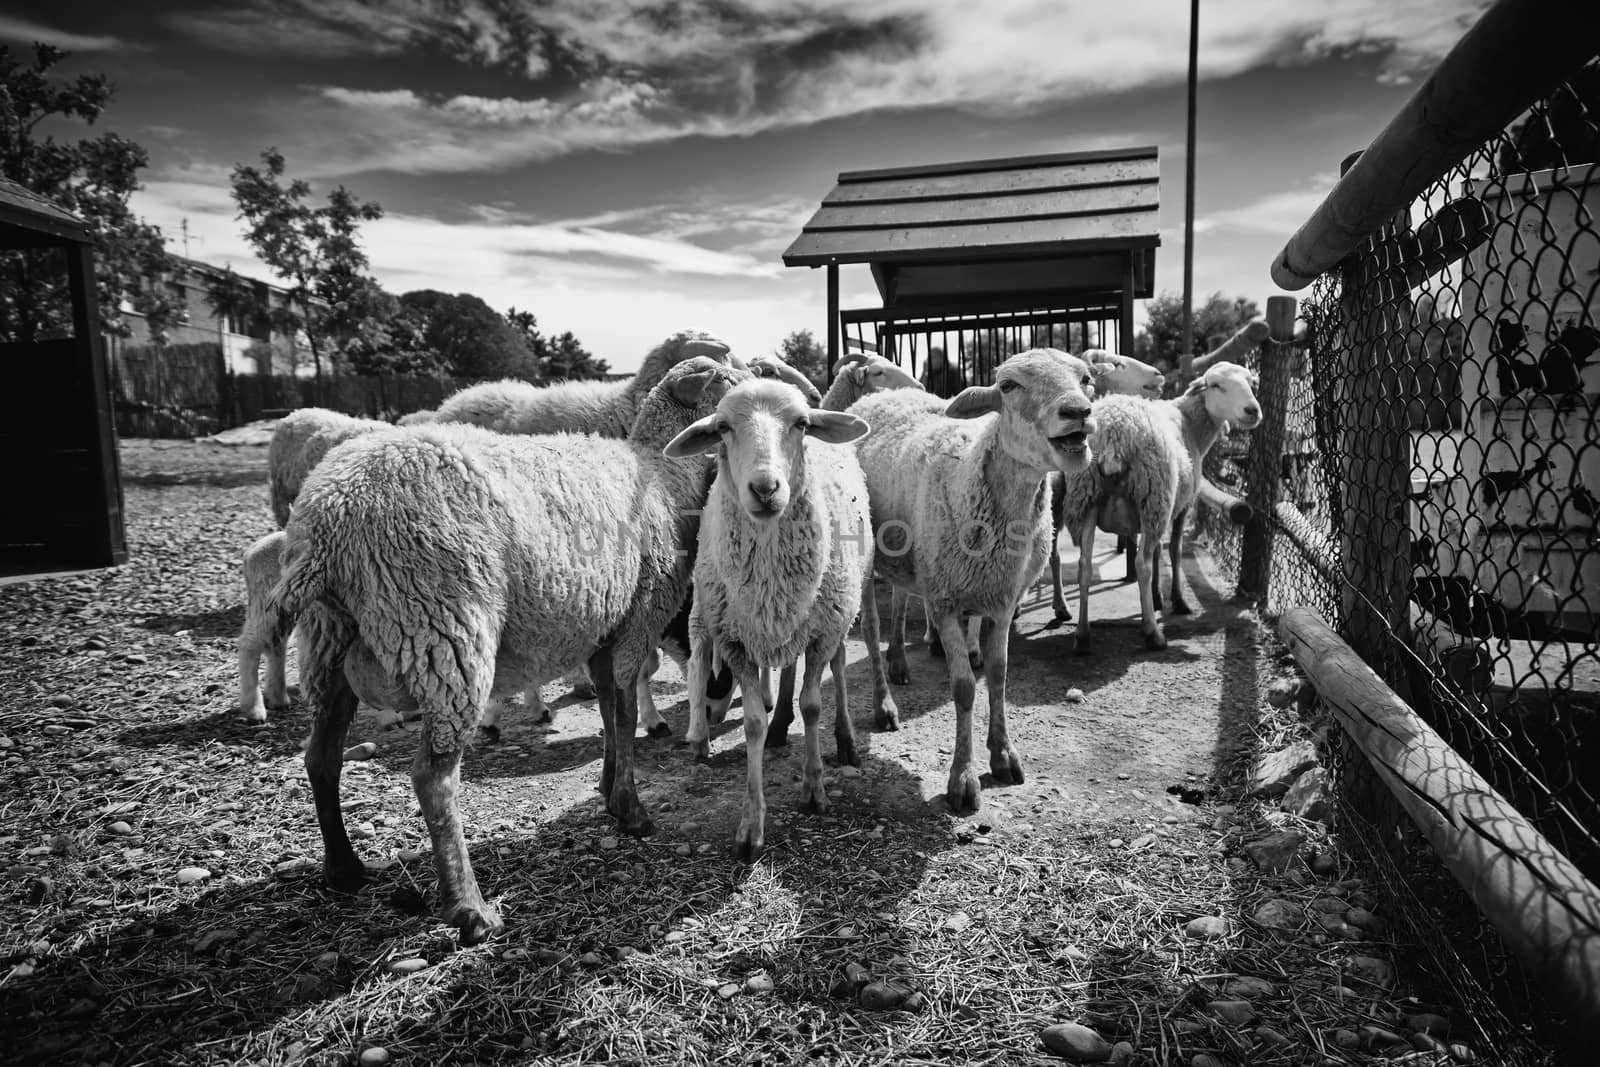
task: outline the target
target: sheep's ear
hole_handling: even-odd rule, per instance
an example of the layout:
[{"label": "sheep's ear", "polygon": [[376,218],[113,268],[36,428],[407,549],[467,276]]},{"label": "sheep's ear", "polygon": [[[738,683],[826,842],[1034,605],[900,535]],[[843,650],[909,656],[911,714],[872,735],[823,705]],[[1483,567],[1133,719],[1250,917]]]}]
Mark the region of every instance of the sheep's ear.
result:
[{"label": "sheep's ear", "polygon": [[703,363],[702,368],[686,369],[668,378],[665,384],[672,397],[683,406],[691,408],[698,406],[704,397],[710,384],[717,378],[717,367]]},{"label": "sheep's ear", "polygon": [[797,388],[806,396],[808,404],[814,405],[821,402],[821,394],[805,375],[781,359],[773,358],[761,360],[758,372],[761,376],[780,380]]},{"label": "sheep's ear", "polygon": [[809,424],[806,435],[826,443],[842,444],[854,441],[868,434],[871,428],[866,421],[848,412],[837,412],[812,409],[808,414]]},{"label": "sheep's ear", "polygon": [[1186,389],[1184,395],[1195,395],[1200,393],[1208,386],[1204,376],[1202,375],[1191,380]]},{"label": "sheep's ear", "polygon": [[864,365],[857,364],[843,369],[843,373],[848,376],[852,383],[858,387],[863,383],[866,369]]},{"label": "sheep's ear", "polygon": [[944,413],[947,417],[967,419],[979,417],[985,414],[1000,411],[1002,406],[1001,391],[998,386],[974,386],[966,388],[949,402]]},{"label": "sheep's ear", "polygon": [[697,421],[684,429],[664,447],[663,454],[670,459],[688,458],[716,452],[720,444],[719,415],[713,414]]}]

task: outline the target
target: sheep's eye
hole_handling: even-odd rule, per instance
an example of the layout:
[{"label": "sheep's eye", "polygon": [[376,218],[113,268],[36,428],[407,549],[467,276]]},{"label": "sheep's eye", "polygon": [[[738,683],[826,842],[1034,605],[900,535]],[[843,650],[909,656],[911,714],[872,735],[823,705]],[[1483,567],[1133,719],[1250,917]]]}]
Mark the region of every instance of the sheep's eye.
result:
[{"label": "sheep's eye", "polygon": [[730,435],[733,431],[732,425],[726,422],[717,423],[716,432],[721,435]]},{"label": "sheep's eye", "polygon": [[792,429],[802,432],[806,431],[811,425],[809,419],[805,417],[799,417],[793,424]]},{"label": "sheep's eye", "polygon": [[1019,388],[1019,384],[1014,380],[1008,379],[1003,379],[997,384],[1002,393],[1008,393],[1013,392]]}]

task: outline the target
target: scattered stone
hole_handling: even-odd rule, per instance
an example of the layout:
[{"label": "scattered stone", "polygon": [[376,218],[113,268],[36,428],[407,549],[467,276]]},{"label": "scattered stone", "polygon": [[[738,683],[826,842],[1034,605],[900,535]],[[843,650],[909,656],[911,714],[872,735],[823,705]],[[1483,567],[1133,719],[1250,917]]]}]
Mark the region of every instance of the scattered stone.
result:
[{"label": "scattered stone", "polygon": [[62,709],[66,709],[72,707],[74,703],[74,699],[66,695],[57,695],[49,698],[48,704],[52,707]]},{"label": "scattered stone", "polygon": [[738,993],[741,986],[737,983],[730,982],[720,985],[717,989],[717,995],[724,1000],[730,999]]},{"label": "scattered stone", "polygon": [[1265,873],[1282,873],[1292,864],[1305,836],[1297,831],[1280,831],[1246,844],[1244,850],[1256,867]]},{"label": "scattered stone", "polygon": [[1310,859],[1310,869],[1316,874],[1323,877],[1330,877],[1338,872],[1338,860],[1331,852],[1320,851]]},{"label": "scattered stone", "polygon": [[1428,1034],[1441,1038],[1448,1037],[1450,1026],[1448,1019],[1435,1013],[1417,1013],[1407,1017],[1406,1022],[1411,1029],[1419,1033]]},{"label": "scattered stone", "polygon": [[1328,822],[1332,810],[1327,771],[1317,765],[1305,771],[1296,778],[1285,794],[1280,804],[1282,809],[1310,821]]},{"label": "scattered stone", "polygon": [[363,1067],[381,1067],[391,1062],[391,1054],[384,1048],[380,1046],[373,1046],[361,1051],[359,1058],[359,1064]]},{"label": "scattered stone", "polygon": [[388,973],[402,976],[414,974],[429,967],[428,960],[417,957],[390,960],[386,966]]},{"label": "scattered stone", "polygon": [[551,967],[566,967],[569,961],[567,955],[555,949],[544,948],[533,951],[533,958],[540,966]]},{"label": "scattered stone", "polygon": [[296,857],[281,862],[275,865],[274,872],[279,875],[287,875],[292,874],[312,865],[314,861],[305,857]]},{"label": "scattered stone", "polygon": [[376,754],[377,746],[374,742],[367,741],[348,748],[343,752],[343,760],[347,762],[353,762],[369,760]]},{"label": "scattered stone", "polygon": [[757,994],[773,993],[775,986],[774,981],[766,972],[762,971],[748,977],[744,984],[744,990],[749,993]]},{"label": "scattered stone", "polygon": [[1190,1061],[1191,1067],[1226,1067],[1223,1061],[1217,1057],[1209,1053],[1197,1053]]},{"label": "scattered stone", "polygon": [[861,989],[858,999],[860,1004],[869,1010],[882,1011],[892,1010],[902,1003],[907,995],[906,991],[891,983],[879,980],[871,982]]},{"label": "scattered stone", "polygon": [[1381,988],[1388,988],[1394,982],[1394,972],[1391,964],[1380,958],[1361,955],[1352,955],[1345,962],[1345,970],[1348,976]]},{"label": "scattered stone", "polygon": [[1298,700],[1302,689],[1307,683],[1301,679],[1293,677],[1284,677],[1276,680],[1268,685],[1264,695],[1269,705],[1279,709],[1287,707]]},{"label": "scattered stone", "polygon": [[1352,1030],[1342,1028],[1334,1031],[1332,1035],[1332,1042],[1340,1048],[1351,1049],[1359,1048],[1361,1036]]},{"label": "scattered stone", "polygon": [[1339,897],[1325,896],[1316,899],[1312,904],[1312,908],[1320,912],[1335,913],[1342,913],[1348,910],[1349,906],[1345,900]]},{"label": "scattered stone", "polygon": [[316,969],[322,971],[331,971],[337,966],[340,956],[338,952],[330,950],[322,953],[313,959],[312,966]]},{"label": "scattered stone", "polygon": [[852,765],[846,765],[839,768],[839,777],[846,779],[852,779],[861,777],[863,773],[861,769]]},{"label": "scattered stone", "polygon": [[910,1012],[918,1012],[926,1008],[927,998],[923,993],[914,990],[903,1000],[900,1006],[902,1010]]},{"label": "scattered stone", "polygon": [[1473,1064],[1476,1060],[1476,1055],[1471,1047],[1462,1043],[1453,1043],[1448,1046],[1449,1055],[1457,1062],[1464,1064]]},{"label": "scattered stone", "polygon": [[1266,1026],[1260,1026],[1254,1031],[1256,1038],[1264,1044],[1283,1046],[1291,1044],[1291,1038],[1277,1029]]},{"label": "scattered stone", "polygon": [[1361,940],[1361,930],[1347,923],[1339,914],[1331,912],[1318,912],[1317,921],[1321,928],[1331,937],[1346,940]]},{"label": "scattered stone", "polygon": [[1236,999],[1250,999],[1273,996],[1277,988],[1268,980],[1253,976],[1241,976],[1230,980],[1224,985],[1223,992]]},{"label": "scattered stone", "polygon": [[1382,934],[1384,927],[1384,922],[1371,912],[1363,908],[1350,908],[1344,915],[1345,921],[1354,926],[1375,934]]},{"label": "scattered stone", "polygon": [[578,963],[587,968],[595,968],[603,965],[604,959],[601,955],[593,951],[582,954],[578,959]]},{"label": "scattered stone", "polygon": [[1448,1049],[1445,1043],[1438,1038],[1426,1033],[1417,1032],[1410,1035],[1410,1042],[1413,1048],[1419,1052],[1434,1053],[1444,1055],[1448,1055]]},{"label": "scattered stone", "polygon": [[41,728],[41,732],[49,736],[59,736],[71,733],[70,728],[59,724],[47,724]]},{"label": "scattered stone", "polygon": [[1125,1065],[1133,1062],[1135,1051],[1134,1046],[1130,1042],[1122,1041],[1113,1045],[1108,1062],[1114,1065]]},{"label": "scattered stone", "polygon": [[211,870],[201,867],[186,867],[179,870],[176,876],[178,884],[183,885],[195,884],[209,880],[212,876]]},{"label": "scattered stone", "polygon": [[1243,1026],[1252,1022],[1256,1016],[1255,1008],[1247,1001],[1241,1000],[1214,1000],[1207,1003],[1205,1010],[1222,1020],[1236,1026]]},{"label": "scattered stone", "polygon": [[1218,916],[1202,916],[1189,921],[1185,927],[1185,932],[1188,937],[1206,940],[1212,940],[1221,938],[1227,935],[1229,928],[1228,920],[1224,917]]},{"label": "scattered stone", "polygon": [[1084,691],[1076,686],[1068,689],[1064,695],[1064,700],[1069,703],[1081,703],[1085,697]]},{"label": "scattered stone", "polygon": [[616,850],[619,846],[619,839],[614,836],[606,836],[600,838],[598,842],[599,849],[603,851],[609,851]]},{"label": "scattered stone", "polygon": [[240,933],[237,929],[225,928],[206,932],[194,943],[194,951],[199,954],[208,954],[219,945],[239,938]]},{"label": "scattered stone", "polygon": [[1374,1024],[1366,1024],[1360,1027],[1359,1033],[1362,1041],[1371,1048],[1378,1048],[1409,1043],[1407,1039],[1392,1031]]},{"label": "scattered stone", "polygon": [[107,832],[113,835],[120,836],[125,836],[130,835],[134,832],[132,826],[127,822],[122,820],[118,820],[111,823],[107,826]]},{"label": "scattered stone", "polygon": [[1283,899],[1270,899],[1258,907],[1251,918],[1260,925],[1278,930],[1293,930],[1303,925],[1306,918],[1304,910],[1297,904]]},{"label": "scattered stone", "polygon": [[688,856],[692,854],[693,848],[689,843],[683,843],[676,846],[674,850],[675,854],[679,856]]},{"label": "scattered stone", "polygon": [[1055,1024],[1045,1028],[1041,1033],[1041,1041],[1054,1053],[1075,1062],[1095,1063],[1108,1061],[1114,1047],[1094,1030],[1081,1024],[1068,1022]]},{"label": "scattered stone", "polygon": [[870,970],[858,962],[852,962],[845,965],[844,972],[845,979],[852,985],[852,992],[856,989],[869,983],[872,979]]},{"label": "scattered stone", "polygon": [[1268,798],[1280,796],[1288,790],[1291,783],[1304,771],[1316,763],[1317,759],[1315,748],[1309,741],[1298,741],[1285,748],[1260,756],[1250,775],[1249,785],[1251,794]]},{"label": "scattered stone", "polygon": [[946,931],[959,934],[971,926],[972,920],[965,912],[957,911],[948,916],[943,922],[942,927]]}]

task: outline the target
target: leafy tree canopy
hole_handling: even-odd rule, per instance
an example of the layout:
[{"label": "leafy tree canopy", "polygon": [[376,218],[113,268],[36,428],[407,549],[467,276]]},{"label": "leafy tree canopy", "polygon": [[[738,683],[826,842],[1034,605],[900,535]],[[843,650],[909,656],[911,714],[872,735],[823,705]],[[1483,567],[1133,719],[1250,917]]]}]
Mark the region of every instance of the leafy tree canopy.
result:
[{"label": "leafy tree canopy", "polygon": [[536,376],[543,379],[574,380],[601,378],[609,373],[609,363],[588,352],[569,330],[554,338],[547,338],[539,331],[536,316],[531,312],[512,307],[506,314],[506,321],[518,334],[533,354],[537,368]]},{"label": "leafy tree canopy", "polygon": [[1216,291],[1194,308],[1191,338],[1187,346],[1182,341],[1183,302],[1181,293],[1163,292],[1150,300],[1146,306],[1148,321],[1135,338],[1135,355],[1141,359],[1169,370],[1177,366],[1181,355],[1186,351],[1199,355],[1210,350],[1209,339],[1219,334],[1230,336],[1246,323],[1260,315],[1255,301],[1242,297],[1229,298]]},{"label": "leafy tree canopy", "polygon": [[480,298],[470,294],[449,294],[434,290],[416,290],[399,296],[399,307],[419,325],[424,348],[436,354],[438,366],[453,376],[473,378],[517,377],[532,380],[539,377],[538,361],[521,334],[501,315]]},{"label": "leafy tree canopy", "polygon": [[795,330],[782,339],[774,354],[803,373],[819,389],[827,389],[827,358],[825,349],[815,338],[810,329]]}]

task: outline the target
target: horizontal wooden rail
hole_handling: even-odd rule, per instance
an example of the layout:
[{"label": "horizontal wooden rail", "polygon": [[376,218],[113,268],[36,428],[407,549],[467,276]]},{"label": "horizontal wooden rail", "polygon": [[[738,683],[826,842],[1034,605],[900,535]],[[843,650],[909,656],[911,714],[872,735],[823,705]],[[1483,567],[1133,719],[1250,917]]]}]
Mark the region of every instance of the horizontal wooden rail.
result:
[{"label": "horizontal wooden rail", "polygon": [[1221,362],[1240,362],[1255,348],[1270,336],[1269,325],[1263,320],[1257,319],[1245,324],[1229,338],[1212,351],[1193,360],[1192,369],[1194,375],[1200,375],[1213,364]]},{"label": "horizontal wooden rail", "polygon": [[1337,589],[1342,582],[1333,544],[1326,534],[1320,530],[1292,502],[1280,501],[1275,504],[1273,510],[1274,524],[1300,552],[1323,579],[1328,587]]},{"label": "horizontal wooden rail", "polygon": [[1282,614],[1277,630],[1318,693],[1446,865],[1536,980],[1542,980],[1559,1001],[1573,1027],[1600,1025],[1600,891],[1379,678],[1314,611],[1298,607]]},{"label": "horizontal wooden rail", "polygon": [[1199,500],[1223,514],[1235,525],[1242,526],[1249,522],[1253,514],[1253,510],[1247,502],[1217,487],[1208,479],[1203,476],[1197,481],[1197,495]]},{"label": "horizontal wooden rail", "polygon": [[1591,0],[1497,0],[1458,42],[1285,245],[1270,268],[1273,281],[1283,289],[1298,290],[1307,286],[1410,205],[1423,190],[1494,136],[1600,50],[1600,5]]}]

